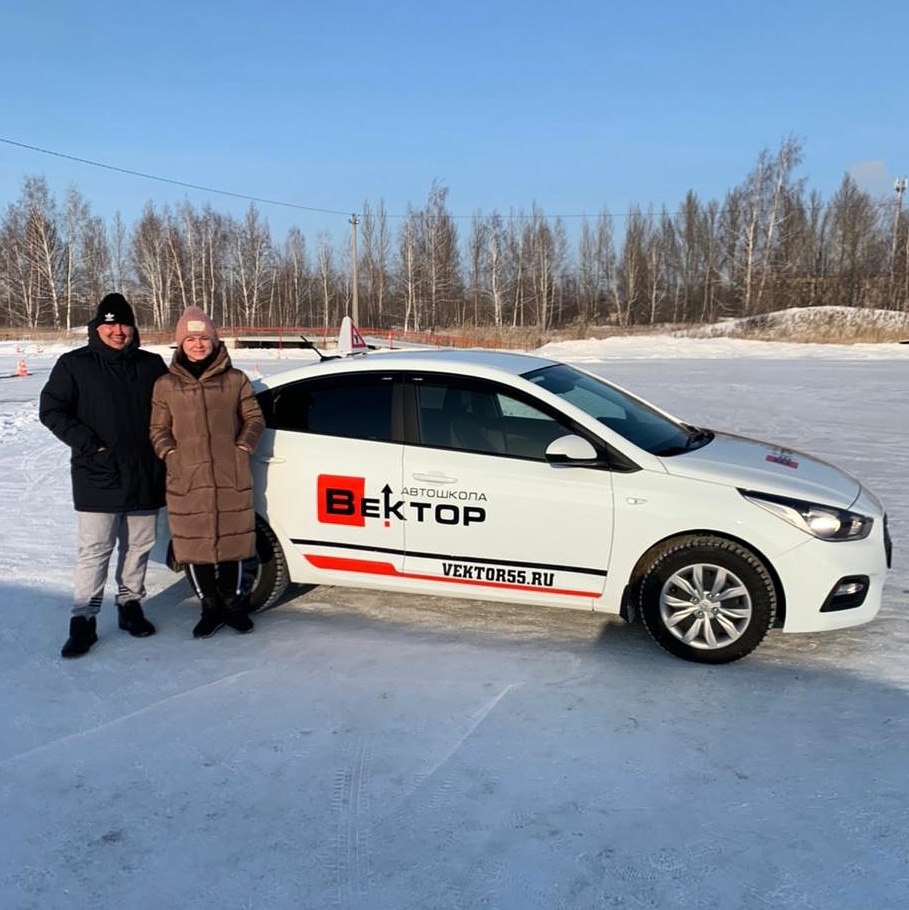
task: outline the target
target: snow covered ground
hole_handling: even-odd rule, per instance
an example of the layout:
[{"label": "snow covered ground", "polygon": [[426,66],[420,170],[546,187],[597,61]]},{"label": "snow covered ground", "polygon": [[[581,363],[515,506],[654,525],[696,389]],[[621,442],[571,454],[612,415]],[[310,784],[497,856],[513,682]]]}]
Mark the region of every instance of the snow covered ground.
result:
[{"label": "snow covered ground", "polygon": [[[99,617],[100,642],[81,660],[60,660],[69,615],[74,546],[67,452],[37,421],[37,397],[60,347],[0,343],[0,375],[12,374],[23,357],[30,375],[0,379],[0,843],[0,904],[5,910],[95,908],[234,910],[405,910],[577,908],[789,908],[903,910],[909,903],[909,710],[909,486],[907,482],[909,345],[826,346],[652,336],[551,344],[543,352],[593,368],[691,422],[771,439],[822,455],[860,476],[888,507],[896,552],[881,614],[868,627],[814,636],[771,635],[751,657],[727,667],[682,663],[656,648],[642,629],[583,613],[318,588],[258,616],[251,637],[223,631],[209,641],[191,639],[197,609],[184,580],[157,564],[150,569],[147,611],[160,633],[140,641],[118,631],[110,599]],[[277,372],[289,357],[254,351],[234,355],[251,374]]]}]

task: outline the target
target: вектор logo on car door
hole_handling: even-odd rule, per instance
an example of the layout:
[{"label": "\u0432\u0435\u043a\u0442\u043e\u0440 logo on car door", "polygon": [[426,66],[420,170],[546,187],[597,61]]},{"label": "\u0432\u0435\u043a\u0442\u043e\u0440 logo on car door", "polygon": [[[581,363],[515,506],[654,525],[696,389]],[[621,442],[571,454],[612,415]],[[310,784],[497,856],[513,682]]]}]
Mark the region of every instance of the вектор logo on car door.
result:
[{"label": "\u0432\u0435\u043a\u0442\u043e\u0440 logo on car door", "polygon": [[[462,505],[449,500],[488,501],[484,493],[456,490],[437,491],[430,489],[422,491],[430,500],[444,496],[446,501],[440,502],[396,498],[390,485],[386,483],[380,491],[380,496],[365,496],[366,478],[338,475],[319,475],[317,479],[318,522],[355,527],[366,527],[366,519],[377,519],[390,528],[392,520],[423,522],[445,525],[467,526],[485,523],[487,516],[486,508],[478,505]],[[401,490],[403,495],[414,494],[413,490]]]}]

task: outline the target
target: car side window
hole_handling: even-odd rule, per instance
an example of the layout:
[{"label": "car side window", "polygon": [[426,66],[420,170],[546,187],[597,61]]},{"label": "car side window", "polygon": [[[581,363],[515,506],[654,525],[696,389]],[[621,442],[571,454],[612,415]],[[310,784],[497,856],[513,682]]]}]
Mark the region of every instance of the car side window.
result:
[{"label": "car side window", "polygon": [[514,396],[501,387],[486,383],[465,383],[462,379],[423,376],[415,384],[420,425],[420,440],[423,445],[483,454],[508,456],[545,461],[545,451],[550,442],[572,431],[526,398]]},{"label": "car side window", "polygon": [[378,374],[357,374],[326,379],[301,380],[272,390],[268,397],[267,407],[263,408],[268,426],[280,430],[321,435],[392,442],[392,400],[394,383],[389,376]]}]

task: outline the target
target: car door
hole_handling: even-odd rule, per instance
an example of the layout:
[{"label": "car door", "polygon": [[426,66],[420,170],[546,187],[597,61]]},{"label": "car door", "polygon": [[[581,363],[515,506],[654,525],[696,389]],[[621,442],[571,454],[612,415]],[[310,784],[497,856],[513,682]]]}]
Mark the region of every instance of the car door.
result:
[{"label": "car door", "polygon": [[260,396],[268,427],[256,454],[256,507],[283,544],[292,580],[316,583],[372,584],[398,572],[403,564],[403,516],[391,493],[401,488],[402,446],[395,428],[395,381],[389,373],[374,372],[306,378],[271,390]]},{"label": "car door", "polygon": [[574,433],[569,421],[530,397],[498,384],[430,374],[409,376],[408,389],[419,426],[417,443],[404,448],[402,497],[407,501],[404,572],[409,578],[422,580],[426,590],[492,599],[584,607],[596,605],[604,587],[613,534],[612,476],[607,469],[550,464],[544,456],[550,441]]}]

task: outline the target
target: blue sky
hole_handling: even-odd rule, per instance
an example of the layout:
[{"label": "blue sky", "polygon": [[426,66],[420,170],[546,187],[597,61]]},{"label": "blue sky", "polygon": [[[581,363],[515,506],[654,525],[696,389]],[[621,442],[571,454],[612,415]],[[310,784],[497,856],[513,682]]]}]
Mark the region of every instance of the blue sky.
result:
[{"label": "blue sky", "polygon": [[[909,6],[904,0],[766,0],[762,4],[604,0],[434,3],[430,0],[241,2],[62,0],[4,0],[0,36],[1,138],[93,162],[288,205],[257,204],[278,239],[295,223],[312,239],[323,230],[339,245],[347,236],[349,214],[384,202],[393,231],[409,205],[423,206],[434,180],[449,188],[448,209],[467,224],[471,214],[541,209],[547,217],[563,216],[570,231],[605,208],[619,216],[633,204],[676,210],[689,188],[703,200],[720,199],[752,169],[762,148],[775,151],[788,136],[802,141],[805,161],[797,173],[828,199],[848,171],[874,194],[893,197],[893,178],[909,174],[905,53]],[[119,211],[130,225],[147,202],[205,204],[242,217],[249,201],[119,173],[0,141],[0,207],[18,198],[25,175],[43,174],[60,200],[72,182],[105,219]]]}]

